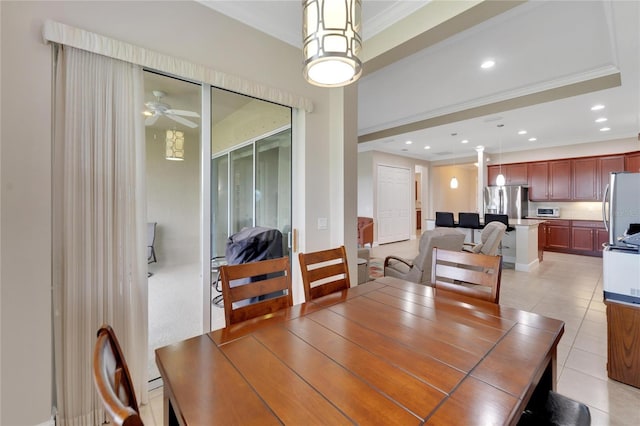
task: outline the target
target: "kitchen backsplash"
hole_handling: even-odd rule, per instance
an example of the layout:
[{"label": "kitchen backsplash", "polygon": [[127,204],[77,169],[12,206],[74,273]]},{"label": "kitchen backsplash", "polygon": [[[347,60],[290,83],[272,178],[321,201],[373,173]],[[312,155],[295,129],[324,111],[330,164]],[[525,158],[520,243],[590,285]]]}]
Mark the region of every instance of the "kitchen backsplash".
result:
[{"label": "kitchen backsplash", "polygon": [[598,221],[602,220],[602,202],[529,202],[529,217],[536,217],[536,209],[539,207],[558,207],[560,210],[560,219],[585,220],[594,220]]}]

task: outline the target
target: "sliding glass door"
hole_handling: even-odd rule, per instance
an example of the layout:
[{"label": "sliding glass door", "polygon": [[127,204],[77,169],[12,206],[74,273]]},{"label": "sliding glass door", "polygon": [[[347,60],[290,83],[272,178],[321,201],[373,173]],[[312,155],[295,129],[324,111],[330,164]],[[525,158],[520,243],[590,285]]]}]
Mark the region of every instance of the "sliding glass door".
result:
[{"label": "sliding glass door", "polygon": [[[291,226],[291,112],[290,108],[214,88],[211,95],[212,109],[211,212],[211,247],[213,282],[216,278],[216,268],[224,259],[228,237],[246,228],[263,227],[278,229],[282,234],[283,255],[288,255]],[[213,329],[224,326],[224,315],[220,298],[214,282],[212,286],[212,299],[216,301],[212,307],[211,320]]]},{"label": "sliding glass door", "polygon": [[200,247],[209,238],[202,235],[200,227],[202,185],[201,180],[201,85],[150,72],[144,72],[145,104],[140,107],[145,122],[146,150],[147,221],[155,226],[155,235],[149,235],[148,245],[152,245],[155,255],[149,259],[148,272],[148,324],[149,336],[148,369],[152,388],[159,375],[155,362],[155,349],[202,333],[202,265]]}]

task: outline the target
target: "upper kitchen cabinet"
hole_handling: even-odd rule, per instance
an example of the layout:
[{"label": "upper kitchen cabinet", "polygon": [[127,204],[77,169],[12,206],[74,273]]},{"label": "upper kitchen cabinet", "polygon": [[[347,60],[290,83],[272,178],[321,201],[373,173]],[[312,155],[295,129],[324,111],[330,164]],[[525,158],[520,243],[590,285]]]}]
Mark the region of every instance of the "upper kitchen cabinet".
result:
[{"label": "upper kitchen cabinet", "polygon": [[549,187],[548,170],[548,162],[537,162],[529,164],[528,176],[529,192],[528,190],[530,201],[548,200],[549,196],[548,187]]},{"label": "upper kitchen cabinet", "polygon": [[582,158],[573,160],[573,199],[581,201],[594,201],[598,199],[599,191],[598,158],[592,157],[590,158]]},{"label": "upper kitchen cabinet", "polygon": [[614,155],[616,156],[599,157],[598,161],[599,171],[598,169],[599,179],[599,184],[597,201],[603,200],[605,189],[610,181],[610,173],[624,171],[625,169],[625,160],[624,155]]},{"label": "upper kitchen cabinet", "polygon": [[487,175],[488,177],[488,185],[496,185],[496,178],[501,171],[505,178],[505,185],[527,185],[528,181],[527,167],[527,163],[519,163],[517,164],[509,164],[500,166],[500,165],[489,166]]},{"label": "upper kitchen cabinet", "polygon": [[570,160],[559,160],[555,161],[530,163],[528,169],[529,197],[530,201],[545,201],[549,200],[560,201],[570,200],[572,195],[571,174],[572,169]]},{"label": "upper kitchen cabinet", "polygon": [[565,200],[571,200],[572,192],[571,178],[572,162],[568,160],[549,161],[549,200],[554,200],[558,201]]},{"label": "upper kitchen cabinet", "polygon": [[630,153],[625,155],[625,166],[624,170],[627,171],[631,172],[638,173],[640,172],[640,152],[633,152],[635,153]]}]

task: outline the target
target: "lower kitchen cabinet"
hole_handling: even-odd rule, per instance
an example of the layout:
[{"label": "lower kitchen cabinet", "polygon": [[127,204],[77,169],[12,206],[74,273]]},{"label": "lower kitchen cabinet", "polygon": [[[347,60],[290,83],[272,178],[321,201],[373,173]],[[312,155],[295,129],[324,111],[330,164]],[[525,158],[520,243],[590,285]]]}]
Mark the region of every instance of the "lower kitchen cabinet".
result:
[{"label": "lower kitchen cabinet", "polygon": [[546,249],[553,249],[568,250],[570,247],[570,227],[571,221],[561,220],[548,221],[546,227],[547,234],[546,237]]},{"label": "lower kitchen cabinet", "polygon": [[608,242],[608,233],[601,222],[597,221],[571,220],[550,220],[544,226],[544,238],[543,242],[545,250],[551,251],[602,257],[602,243]]}]

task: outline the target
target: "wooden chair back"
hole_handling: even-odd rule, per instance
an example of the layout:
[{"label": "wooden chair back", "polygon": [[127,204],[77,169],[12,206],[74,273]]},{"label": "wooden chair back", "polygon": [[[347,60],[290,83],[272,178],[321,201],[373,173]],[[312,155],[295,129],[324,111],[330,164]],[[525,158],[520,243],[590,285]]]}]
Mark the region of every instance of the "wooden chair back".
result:
[{"label": "wooden chair back", "polygon": [[492,256],[461,251],[451,251],[434,248],[432,256],[432,274],[431,283],[437,288],[455,292],[499,304],[499,297],[502,267],[502,256]]},{"label": "wooden chair back", "polygon": [[299,260],[305,295],[305,299],[307,302],[313,299],[332,293],[350,288],[350,280],[346,252],[344,246],[340,247],[326,250],[307,253],[299,253]]},{"label": "wooden chair back", "polygon": [[139,412],[138,405],[129,371],[117,338],[112,328],[108,325],[103,325],[98,331],[93,360],[93,377],[96,390],[102,402],[106,413],[117,426],[143,426]]},{"label": "wooden chair back", "polygon": [[289,257],[279,258],[241,264],[221,266],[219,270],[222,288],[222,294],[224,302],[225,318],[227,326],[253,318],[274,312],[293,305]]}]

